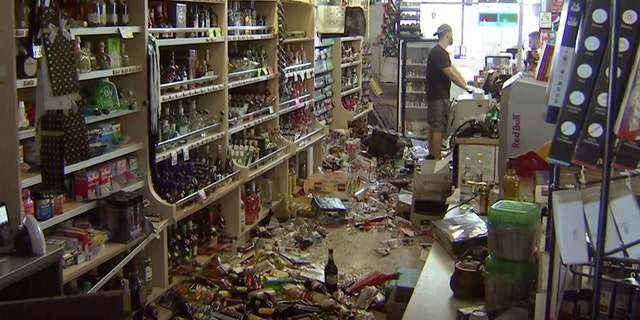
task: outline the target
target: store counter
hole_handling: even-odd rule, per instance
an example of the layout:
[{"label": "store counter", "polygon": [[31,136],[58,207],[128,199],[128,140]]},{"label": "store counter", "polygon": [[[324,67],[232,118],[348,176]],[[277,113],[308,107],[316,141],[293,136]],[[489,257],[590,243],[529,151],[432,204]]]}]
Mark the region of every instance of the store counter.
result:
[{"label": "store counter", "polygon": [[408,320],[420,319],[451,320],[456,319],[456,311],[458,308],[476,306],[484,304],[483,300],[464,300],[453,297],[453,293],[449,286],[450,278],[454,270],[455,261],[438,242],[434,241],[431,251],[424,265],[413,293],[404,313],[403,319]]}]

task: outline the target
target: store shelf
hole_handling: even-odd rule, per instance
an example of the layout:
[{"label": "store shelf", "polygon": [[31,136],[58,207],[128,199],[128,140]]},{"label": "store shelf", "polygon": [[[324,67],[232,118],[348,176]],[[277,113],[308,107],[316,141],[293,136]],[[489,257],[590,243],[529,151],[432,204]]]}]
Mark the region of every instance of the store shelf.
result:
[{"label": "store shelf", "polygon": [[361,118],[365,116],[374,109],[370,107],[367,108],[354,115],[353,120],[355,120]]},{"label": "store shelf", "polygon": [[301,101],[298,99],[305,99],[305,97],[309,97],[310,95],[311,94],[303,96],[303,97],[288,101],[280,105],[292,105],[287,107],[279,109],[279,115],[283,115],[301,108],[304,108],[308,106],[311,106],[315,101],[314,99],[304,100],[306,101]]},{"label": "store shelf", "polygon": [[110,152],[105,153],[99,156],[83,161],[70,165],[65,166],[64,174],[68,174],[108,161],[128,154],[144,149],[144,143],[129,143],[118,148]]},{"label": "store shelf", "polygon": [[227,134],[224,132],[221,132],[190,141],[184,144],[165,150],[156,153],[156,163],[163,161],[172,157],[176,157],[181,154],[186,150],[194,149],[200,146],[205,145],[220,139],[224,137]]},{"label": "store shelf", "polygon": [[315,74],[316,77],[322,74],[333,71],[334,68],[333,67],[331,68],[320,71],[316,71]]},{"label": "store shelf", "polygon": [[244,230],[240,230],[239,234],[237,235],[239,239],[240,238],[252,229],[257,226],[267,217],[269,212],[272,207],[276,207],[279,203],[279,202],[284,200],[281,200],[274,202],[271,206],[263,208],[259,211],[258,218],[254,223],[245,226]]},{"label": "store shelf", "polygon": [[104,70],[100,70],[83,73],[78,73],[78,80],[80,81],[110,77],[115,76],[125,75],[137,73],[142,71],[142,66],[136,65],[134,66],[130,66],[110,69]]},{"label": "store shelf", "polygon": [[358,86],[357,87],[343,91],[341,94],[342,97],[344,97],[351,94],[360,92],[362,87]]},{"label": "store shelf", "polygon": [[20,79],[16,80],[16,88],[19,89],[35,87],[37,86],[37,78],[31,78],[27,79]]},{"label": "store shelf", "polygon": [[227,27],[228,33],[242,31],[262,31],[272,29],[272,27],[270,26],[229,26]]},{"label": "store shelf", "polygon": [[343,69],[349,67],[356,66],[362,63],[362,60],[359,59],[354,61],[341,63],[341,68]]},{"label": "store shelf", "polygon": [[37,173],[27,173],[22,175],[21,182],[21,188],[27,188],[41,183],[42,182],[42,178],[40,173],[36,172]]},{"label": "store shelf", "polygon": [[282,154],[282,155],[274,159],[269,155],[249,165],[249,168],[256,166],[256,169],[250,170],[246,179],[246,181],[252,180],[262,175],[266,172],[274,168],[288,160],[292,156],[285,150],[289,147],[287,146],[280,148],[275,152],[271,155],[278,154]]},{"label": "store shelf", "polygon": [[77,265],[70,266],[62,270],[63,278],[63,283],[67,283],[74,279],[95,268],[121,253],[135,247],[143,241],[146,237],[144,234],[136,239],[126,244],[118,243],[106,243],[104,248],[96,256],[89,260]]},{"label": "store shelf", "polygon": [[70,31],[71,37],[74,38],[77,36],[83,36],[106,35],[111,35],[120,34],[124,38],[128,38],[132,34],[141,33],[143,29],[139,26],[117,26],[113,27],[103,27],[89,28],[91,27],[83,28],[71,28]]},{"label": "store shelf", "polygon": [[288,38],[283,41],[285,43],[294,43],[301,42],[314,41],[314,38],[305,37],[303,38]]},{"label": "store shelf", "polygon": [[271,74],[272,75],[268,75],[246,79],[235,81],[228,84],[229,89],[235,88],[247,85],[261,82],[273,79],[277,78],[276,77],[275,75]]},{"label": "store shelf", "polygon": [[426,77],[427,76],[408,76],[404,79],[409,80],[418,80],[425,81]]},{"label": "store shelf", "polygon": [[344,37],[340,38],[342,42],[355,41],[361,40],[364,38],[360,36],[350,36],[348,37]]},{"label": "store shelf", "polygon": [[406,109],[419,109],[426,110],[427,106],[405,106]]},{"label": "store shelf", "polygon": [[179,221],[208,206],[214,203],[231,192],[232,191],[237,189],[244,181],[238,180],[239,176],[239,171],[237,171],[230,176],[215,183],[215,191],[208,195],[207,194],[206,200],[187,206],[180,210],[176,210],[175,221]]},{"label": "store shelf", "polygon": [[271,34],[262,34],[260,35],[231,35],[227,36],[228,41],[249,41],[262,40],[275,39],[277,35]]},{"label": "store shelf", "polygon": [[[63,213],[55,216],[51,218],[44,221],[39,222],[40,228],[44,230],[51,227],[56,225],[62,222],[73,218],[97,207],[98,205],[98,200],[92,200],[94,201],[87,202],[67,201],[64,205]],[[145,183],[146,176],[141,176],[131,182],[126,186],[121,189],[121,190],[130,192],[138,190],[144,187]]]},{"label": "store shelf", "polygon": [[193,84],[200,84],[206,82],[210,82],[215,81],[219,79],[219,75],[214,75],[212,76],[205,76],[198,78],[185,80],[161,84],[160,87],[162,89],[185,86]]},{"label": "store shelf", "polygon": [[133,250],[127,251],[127,255],[114,266],[107,274],[103,275],[100,279],[87,293],[95,293],[111,280],[111,278],[117,274],[125,265],[131,261],[151,242],[155,239],[159,239],[159,234],[170,224],[170,220],[166,219],[162,221],[152,225],[154,229],[152,233],[146,236],[141,243],[138,244]]},{"label": "store shelf", "polygon": [[[276,114],[270,114],[268,115],[259,117],[247,122],[244,122],[240,124],[236,125],[229,129],[229,134],[234,134],[244,130],[263,123],[267,122],[267,121],[275,119],[277,116]],[[253,117],[259,115],[254,113],[252,113]],[[259,112],[263,112],[264,114],[264,111],[257,111]],[[246,114],[245,117],[247,116]]]},{"label": "store shelf", "polygon": [[420,139],[427,139],[427,136],[425,135],[409,134],[404,135],[409,138]]},{"label": "store shelf", "polygon": [[32,127],[27,128],[29,129],[19,130],[18,135],[18,139],[21,140],[22,140],[35,137],[36,130]]},{"label": "store shelf", "polygon": [[221,127],[221,123],[215,123],[204,127],[197,130],[192,131],[184,135],[180,135],[174,138],[173,138],[159,142],[156,146],[156,148],[157,148],[182,141],[186,139],[192,138],[203,134],[208,131]]},{"label": "store shelf", "polygon": [[334,42],[330,42],[332,43],[315,43],[314,46],[316,48],[323,48],[332,46],[336,43]]},{"label": "store shelf", "polygon": [[117,110],[111,111],[107,114],[103,114],[95,116],[86,116],[85,119],[85,123],[88,124],[107,120],[120,117],[138,112],[141,110],[137,108],[132,110],[128,109]]},{"label": "store shelf", "polygon": [[222,90],[224,89],[224,84],[218,84],[216,85],[212,85],[184,91],[179,92],[161,95],[160,100],[163,103],[191,97],[197,96]]},{"label": "store shelf", "polygon": [[225,39],[224,37],[198,37],[196,38],[185,38],[163,39],[158,39],[157,42],[158,46],[171,46],[192,45],[205,44],[220,43],[224,43]]},{"label": "store shelf", "polygon": [[406,91],[407,94],[423,94],[423,95],[427,93],[423,91]]},{"label": "store shelf", "polygon": [[313,65],[312,64],[311,62],[306,62],[308,63],[304,63],[292,65],[288,66],[283,69],[284,72],[290,72],[295,70],[304,69],[309,67]]},{"label": "store shelf", "polygon": [[411,67],[425,67],[428,65],[425,63],[407,63],[406,66]]},{"label": "store shelf", "polygon": [[314,68],[309,68],[307,69],[298,70],[290,71],[285,71],[285,78],[300,77],[306,79],[304,80],[312,79],[314,78],[313,71],[314,73]]},{"label": "store shelf", "polygon": [[323,132],[325,128],[318,128],[292,142],[296,145],[297,149],[296,152],[303,150],[306,146],[311,145],[312,145],[326,137],[326,133]]},{"label": "store shelf", "polygon": [[165,1],[174,2],[184,2],[195,3],[214,4],[223,4],[227,1],[221,0],[167,0]]}]

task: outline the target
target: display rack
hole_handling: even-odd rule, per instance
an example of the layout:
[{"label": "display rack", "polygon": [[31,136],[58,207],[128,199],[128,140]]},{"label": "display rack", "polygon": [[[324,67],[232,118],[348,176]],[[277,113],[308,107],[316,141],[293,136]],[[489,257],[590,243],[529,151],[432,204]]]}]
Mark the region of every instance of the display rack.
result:
[{"label": "display rack", "polygon": [[[640,290],[639,286],[611,279],[604,276],[605,262],[610,263],[622,260],[611,257],[611,255],[632,246],[637,245],[637,241],[623,246],[614,251],[606,252],[605,245],[596,245],[589,265],[563,265],[556,251],[557,243],[555,225],[553,214],[549,214],[547,221],[547,246],[549,253],[547,288],[544,319],[552,319],[560,305],[556,306],[554,299],[560,301],[557,283],[562,280],[555,278],[558,269],[565,267],[575,276],[587,278],[592,281],[592,294],[590,302],[591,319],[598,319],[601,306],[601,299],[606,299],[603,291],[603,282],[612,282],[625,286],[631,286],[636,296]],[[602,165],[598,168],[602,176],[599,201],[597,236],[594,242],[598,244],[604,244],[607,238],[607,225],[610,212],[609,206],[610,184],[613,178],[612,172],[613,168],[612,161],[614,157],[615,135],[613,129],[617,114],[616,87],[627,84],[618,83],[617,77],[608,78],[608,89],[606,115],[604,152],[602,156]],[[618,39],[619,30],[620,10],[618,1],[610,1],[610,28],[609,38]],[[557,165],[552,165],[550,170],[548,206],[551,213],[553,209],[552,193],[559,189],[560,173],[561,167]],[[618,41],[609,41],[610,49],[609,70],[618,70]],[[627,263],[638,263],[636,261],[627,261]],[[626,315],[621,315],[623,319],[627,319]],[[588,272],[581,271],[586,267]],[[628,306],[634,306],[634,303],[629,303]],[[628,269],[629,272],[636,271]],[[613,309],[614,305],[609,305]]]}]

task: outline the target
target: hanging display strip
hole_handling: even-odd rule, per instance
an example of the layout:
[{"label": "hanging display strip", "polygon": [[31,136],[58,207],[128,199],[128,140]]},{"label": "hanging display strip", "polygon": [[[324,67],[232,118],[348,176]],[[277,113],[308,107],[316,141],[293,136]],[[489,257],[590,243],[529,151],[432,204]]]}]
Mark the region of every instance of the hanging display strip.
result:
[{"label": "hanging display strip", "polygon": [[[610,45],[607,50],[602,62],[603,66],[592,96],[574,156],[573,163],[590,167],[595,167],[600,159],[604,149],[605,135],[609,133],[606,131],[607,95],[609,85],[606,79],[611,58]],[[640,20],[628,17],[638,17],[640,13],[640,1],[627,1],[620,4],[621,12],[618,43],[620,44],[617,54],[618,64],[618,83],[623,84],[627,83],[637,48],[639,39],[637,30],[640,25]],[[625,90],[625,85],[618,85],[615,94],[616,105],[609,108],[613,112],[617,112]]]},{"label": "hanging display strip", "polygon": [[585,16],[590,18],[585,20],[580,29],[580,34],[578,38],[583,40],[578,44],[574,70],[569,83],[567,99],[559,115],[548,157],[549,162],[561,165],[570,165],[587,110],[596,80],[600,67],[608,37],[609,9],[609,0],[594,0],[589,3]]}]

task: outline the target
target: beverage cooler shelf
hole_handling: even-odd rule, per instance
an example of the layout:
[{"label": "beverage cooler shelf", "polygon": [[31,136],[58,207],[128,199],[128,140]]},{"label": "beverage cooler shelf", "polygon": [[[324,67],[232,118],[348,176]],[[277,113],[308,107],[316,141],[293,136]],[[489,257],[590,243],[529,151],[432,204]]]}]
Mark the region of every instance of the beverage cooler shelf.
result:
[{"label": "beverage cooler shelf", "polygon": [[201,146],[205,145],[220,139],[225,136],[225,132],[221,132],[198,138],[181,145],[176,146],[166,150],[161,151],[156,153],[156,163],[173,157],[173,162],[177,162],[179,155]]},{"label": "beverage cooler shelf", "polygon": [[160,99],[162,103],[192,97],[214,92],[224,90],[224,84],[216,84],[218,85],[213,85],[182,91],[180,92],[161,95]]}]

